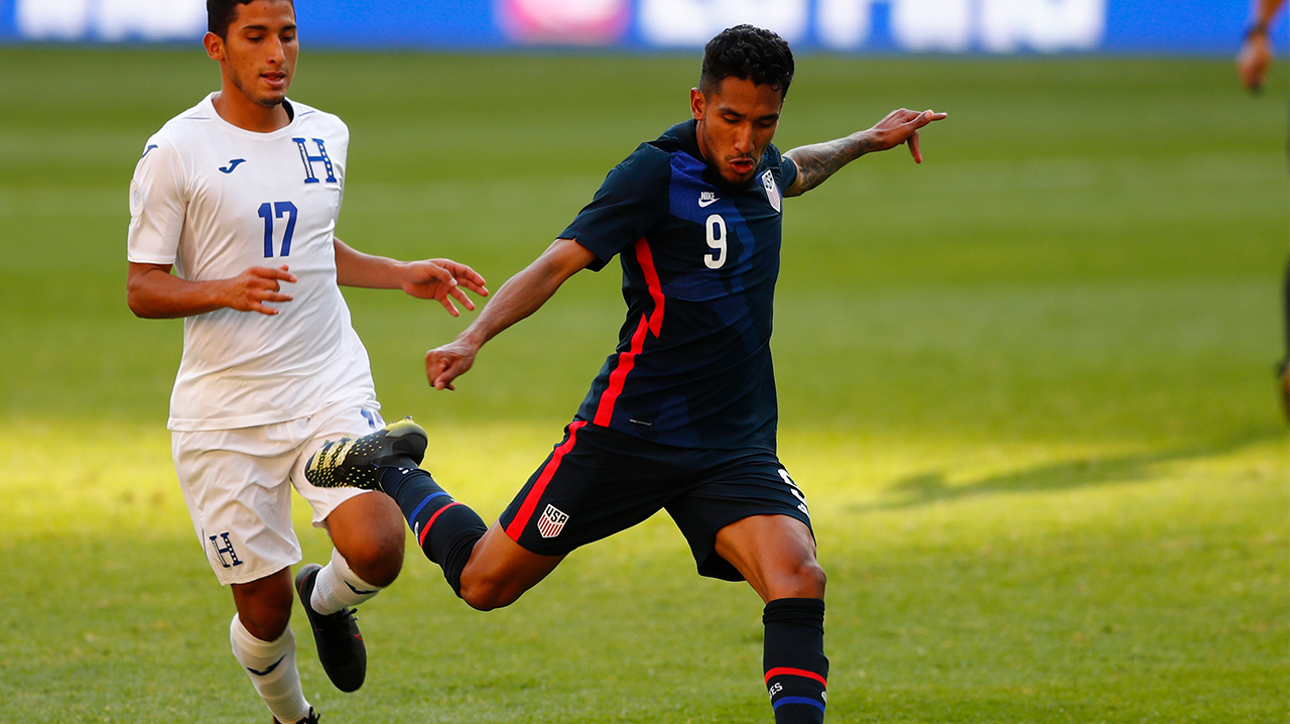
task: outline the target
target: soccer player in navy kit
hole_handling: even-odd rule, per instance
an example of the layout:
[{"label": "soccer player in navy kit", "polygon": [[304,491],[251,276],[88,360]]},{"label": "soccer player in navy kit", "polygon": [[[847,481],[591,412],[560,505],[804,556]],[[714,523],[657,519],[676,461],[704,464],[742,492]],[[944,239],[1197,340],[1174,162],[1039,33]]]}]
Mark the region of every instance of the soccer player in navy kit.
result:
[{"label": "soccer player in navy kit", "polygon": [[823,722],[828,665],[823,648],[825,574],[818,565],[806,497],[776,457],[777,410],[770,350],[774,285],[778,276],[783,198],[807,191],[862,154],[908,144],[916,162],[921,161],[917,130],[946,114],[897,110],[866,132],[781,153],[771,143],[794,68],[788,44],[772,32],[745,25],[723,31],[706,46],[700,88],[691,90],[692,118],[642,146],[611,171],[592,201],[536,261],[505,283],[485,310],[454,342],[426,353],[427,378],[435,389],[451,389],[486,341],[539,308],[567,278],[583,268],[598,270],[619,255],[628,310],[619,343],[550,456],[491,528],[417,468],[426,447],[425,431],[407,420],[357,440],[332,442],[311,459],[306,473],[313,484],[379,487],[398,502],[427,557],[442,566],[449,583],[468,604],[482,610],[508,605],[548,574],[571,550],[641,522],[665,508],[688,540],[702,576],[749,582],[765,603],[764,673],[777,723]]}]

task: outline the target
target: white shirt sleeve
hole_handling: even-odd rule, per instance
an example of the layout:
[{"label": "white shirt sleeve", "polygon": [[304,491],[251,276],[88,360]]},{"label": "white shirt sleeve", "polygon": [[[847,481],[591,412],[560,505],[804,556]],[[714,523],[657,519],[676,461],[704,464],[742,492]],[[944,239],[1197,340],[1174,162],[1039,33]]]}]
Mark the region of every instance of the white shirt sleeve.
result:
[{"label": "white shirt sleeve", "polygon": [[185,219],[188,196],[181,160],[175,146],[164,136],[159,134],[149,139],[144,153],[136,167],[130,189],[130,204],[131,218],[128,234],[128,258],[129,262],[172,265],[176,263],[178,247]]}]

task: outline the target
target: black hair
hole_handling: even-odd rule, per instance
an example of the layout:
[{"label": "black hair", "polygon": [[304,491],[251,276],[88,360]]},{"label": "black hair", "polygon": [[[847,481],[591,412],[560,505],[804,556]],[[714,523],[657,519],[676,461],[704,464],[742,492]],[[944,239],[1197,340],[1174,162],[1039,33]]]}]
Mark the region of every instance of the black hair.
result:
[{"label": "black hair", "polygon": [[[208,19],[208,31],[217,35],[226,40],[229,27],[236,16],[239,5],[249,4],[255,0],[206,0]],[[289,0],[294,5],[294,0]]]},{"label": "black hair", "polygon": [[705,95],[717,90],[722,80],[731,76],[744,80],[750,80],[757,85],[767,85],[781,91],[781,98],[785,96],[794,74],[794,63],[792,53],[786,41],[772,31],[745,24],[726,29],[710,40],[705,48],[699,87]]}]

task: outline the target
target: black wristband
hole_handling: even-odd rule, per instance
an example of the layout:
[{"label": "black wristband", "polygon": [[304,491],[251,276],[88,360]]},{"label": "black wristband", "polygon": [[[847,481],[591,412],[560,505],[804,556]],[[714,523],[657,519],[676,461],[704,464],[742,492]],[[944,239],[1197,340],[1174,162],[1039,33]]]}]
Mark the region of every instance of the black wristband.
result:
[{"label": "black wristband", "polygon": [[1269,27],[1267,22],[1253,22],[1246,30],[1243,37],[1248,40],[1256,36],[1266,36],[1268,33]]}]

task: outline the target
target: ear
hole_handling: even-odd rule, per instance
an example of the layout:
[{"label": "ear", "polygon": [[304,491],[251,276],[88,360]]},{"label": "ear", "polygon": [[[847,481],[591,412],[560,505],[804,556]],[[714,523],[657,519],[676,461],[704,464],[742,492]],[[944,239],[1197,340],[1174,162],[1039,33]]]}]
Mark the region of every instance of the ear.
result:
[{"label": "ear", "polygon": [[203,38],[203,44],[209,57],[214,60],[219,61],[225,60],[225,40],[216,34],[208,31]]},{"label": "ear", "polygon": [[696,88],[692,88],[690,94],[692,117],[698,121],[703,121],[706,105],[706,98],[700,89]]}]

